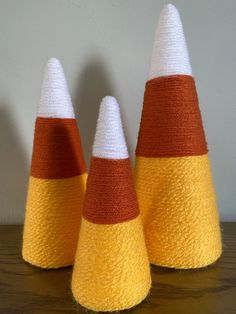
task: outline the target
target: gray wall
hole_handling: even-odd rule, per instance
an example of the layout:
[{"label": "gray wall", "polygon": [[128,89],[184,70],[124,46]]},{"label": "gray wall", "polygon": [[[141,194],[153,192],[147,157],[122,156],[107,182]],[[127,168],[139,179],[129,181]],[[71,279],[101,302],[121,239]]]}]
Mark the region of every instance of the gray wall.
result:
[{"label": "gray wall", "polygon": [[[19,223],[23,221],[25,199],[32,145],[34,121],[44,66],[48,58],[54,56],[59,58],[63,64],[78,117],[87,160],[89,159],[99,104],[102,97],[108,94],[116,96],[120,104],[130,150],[132,156],[135,148],[140,116],[144,86],[149,70],[150,59],[156,23],[161,7],[167,1],[155,0],[39,0],[0,0],[0,223]],[[230,0],[197,0],[172,1],[180,11],[185,30],[194,73],[197,83],[202,113],[209,146],[215,183],[218,194],[219,206],[222,220],[236,220],[236,143],[235,139],[236,103],[236,82],[235,78],[236,68],[236,0]]]}]

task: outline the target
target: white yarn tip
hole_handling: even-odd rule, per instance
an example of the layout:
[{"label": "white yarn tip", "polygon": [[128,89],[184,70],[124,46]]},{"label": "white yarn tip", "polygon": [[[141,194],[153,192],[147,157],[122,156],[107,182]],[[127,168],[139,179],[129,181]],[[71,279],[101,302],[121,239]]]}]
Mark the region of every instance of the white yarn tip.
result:
[{"label": "white yarn tip", "polygon": [[150,74],[148,79],[151,79],[162,76],[174,75],[179,74],[192,75],[192,71],[187,47],[184,34],[182,23],[177,9],[171,4],[167,4],[162,10],[159,19],[156,32],[152,56]]},{"label": "white yarn tip", "polygon": [[68,88],[63,69],[59,60],[55,58],[50,58],[46,66],[42,87],[41,95],[38,108],[38,117],[57,118],[75,118],[74,111],[72,104],[71,99]]},{"label": "white yarn tip", "polygon": [[102,158],[111,159],[124,159],[129,157],[125,138],[121,118],[119,105],[114,97],[106,96],[101,103],[100,108],[95,137],[93,148],[93,156]]}]

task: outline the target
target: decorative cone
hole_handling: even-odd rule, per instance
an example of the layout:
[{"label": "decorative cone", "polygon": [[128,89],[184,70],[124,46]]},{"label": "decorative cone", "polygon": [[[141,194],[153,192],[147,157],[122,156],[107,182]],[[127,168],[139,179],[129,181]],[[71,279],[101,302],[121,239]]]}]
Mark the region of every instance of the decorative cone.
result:
[{"label": "decorative cone", "polygon": [[218,259],[221,254],[221,239],[217,206],[212,180],[208,154],[195,85],[193,78],[181,22],[178,12],[173,5],[167,5],[161,13],[157,30],[152,59],[150,76],[146,86],[142,116],[136,153],[136,165],[135,169],[136,187],[144,229],[150,262],[156,265],[183,269],[203,267],[212,263]]},{"label": "decorative cone", "polygon": [[118,103],[113,97],[105,97],[101,104],[88,180],[78,245],[72,279],[72,291],[75,298],[82,306],[95,311],[116,311],[130,308],[141,302],[148,294],[151,282],[148,257],[147,256],[143,232],[133,181],[129,157],[123,132]]},{"label": "decorative cone", "polygon": [[50,59],[47,65],[45,74],[35,127],[34,141],[26,210],[23,240],[23,258],[28,262],[34,265],[44,268],[55,268],[62,267],[73,264],[81,218],[82,205],[84,198],[86,183],[86,170],[81,145],[79,133],[76,122],[72,105],[62,67],[57,59]]}]

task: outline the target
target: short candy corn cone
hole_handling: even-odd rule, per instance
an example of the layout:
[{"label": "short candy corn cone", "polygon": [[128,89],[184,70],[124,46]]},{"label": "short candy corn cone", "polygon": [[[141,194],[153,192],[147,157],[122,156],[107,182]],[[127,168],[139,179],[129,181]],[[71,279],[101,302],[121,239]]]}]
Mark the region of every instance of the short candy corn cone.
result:
[{"label": "short candy corn cone", "polygon": [[118,104],[113,97],[105,97],[101,104],[87,185],[82,221],[72,279],[72,291],[75,298],[82,306],[94,311],[116,311],[130,308],[140,303],[148,294],[151,282],[148,257],[146,251],[143,232],[132,176],[131,167],[121,122]]},{"label": "short candy corn cone", "polygon": [[161,13],[158,25],[152,58],[150,76],[145,88],[144,102],[136,153],[136,164],[135,168],[136,188],[143,223],[150,262],[156,265],[183,269],[204,267],[216,261],[221,254],[221,239],[216,198],[213,186],[206,142],[198,103],[198,99],[181,22],[178,12],[173,5],[167,5]]},{"label": "short candy corn cone", "polygon": [[44,268],[55,268],[67,266],[73,264],[77,242],[81,218],[82,203],[84,199],[86,179],[86,172],[79,134],[70,97],[67,86],[62,67],[58,60],[53,58],[49,60],[46,69],[38,110],[37,118],[35,124],[35,129],[31,168],[30,173],[23,239],[23,256],[24,260],[34,265]]}]

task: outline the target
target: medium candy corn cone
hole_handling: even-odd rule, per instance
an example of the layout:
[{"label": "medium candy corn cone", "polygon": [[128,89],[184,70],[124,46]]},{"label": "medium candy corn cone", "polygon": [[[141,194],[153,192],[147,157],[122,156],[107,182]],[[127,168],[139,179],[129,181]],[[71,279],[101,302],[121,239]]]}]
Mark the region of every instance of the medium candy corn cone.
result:
[{"label": "medium candy corn cone", "polygon": [[47,65],[45,74],[35,127],[32,161],[30,173],[24,230],[23,241],[23,258],[28,262],[34,265],[44,268],[57,268],[73,264],[81,218],[81,212],[85,191],[86,172],[79,134],[70,97],[68,91],[64,75],[63,70],[58,60],[54,59],[50,59]]},{"label": "medium candy corn cone", "polygon": [[168,4],[161,13],[154,46],[149,80],[146,84],[143,109],[136,154],[136,165],[135,169],[137,194],[143,223],[150,262],[156,265],[183,269],[203,267],[212,263],[218,259],[221,254],[221,239],[218,213],[215,194],[212,182],[210,164],[208,158],[208,152],[203,128],[194,79],[192,73],[180,17],[175,7]]},{"label": "medium candy corn cone", "polygon": [[105,97],[101,104],[88,181],[80,233],[72,279],[72,291],[75,298],[82,306],[95,311],[116,311],[130,308],[138,304],[147,296],[151,283],[149,265],[135,191],[133,184],[130,162],[120,118],[119,107],[114,97]]}]

